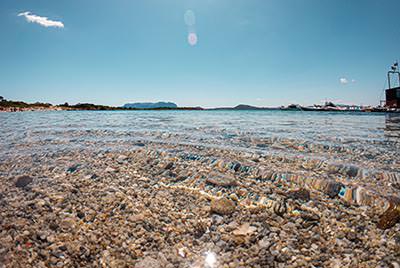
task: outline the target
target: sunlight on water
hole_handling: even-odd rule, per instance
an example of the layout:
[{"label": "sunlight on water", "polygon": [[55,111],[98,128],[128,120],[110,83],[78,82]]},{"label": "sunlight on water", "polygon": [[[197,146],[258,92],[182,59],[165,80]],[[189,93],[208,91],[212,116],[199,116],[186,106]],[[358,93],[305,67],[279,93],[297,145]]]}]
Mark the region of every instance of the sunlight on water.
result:
[{"label": "sunlight on water", "polygon": [[212,252],[207,252],[205,258],[205,267],[208,268],[214,268],[216,267],[217,259],[216,254]]}]

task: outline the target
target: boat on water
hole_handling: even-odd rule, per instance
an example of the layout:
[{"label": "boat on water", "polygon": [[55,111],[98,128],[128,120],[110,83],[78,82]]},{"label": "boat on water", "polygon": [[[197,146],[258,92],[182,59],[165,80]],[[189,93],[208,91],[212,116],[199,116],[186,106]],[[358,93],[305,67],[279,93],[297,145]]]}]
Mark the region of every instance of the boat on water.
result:
[{"label": "boat on water", "polygon": [[362,110],[362,106],[352,105],[335,104],[332,102],[325,102],[325,104],[323,105],[316,105],[312,106],[302,107],[300,108],[304,111],[360,111]]},{"label": "boat on water", "polygon": [[[326,101],[324,105],[303,106],[296,104],[292,104],[286,107],[281,107],[280,110],[293,111],[310,111],[339,112],[365,112],[396,113],[400,113],[400,73],[398,63],[396,62],[391,66],[391,70],[387,73],[388,87],[385,91],[385,100],[380,102],[382,103],[378,106],[365,106],[353,105],[335,104],[335,103]],[[397,80],[393,82],[393,75]]]},{"label": "boat on water", "polygon": [[282,106],[280,109],[280,110],[291,111],[302,111],[302,107],[300,105],[296,104],[291,104],[286,107]]}]

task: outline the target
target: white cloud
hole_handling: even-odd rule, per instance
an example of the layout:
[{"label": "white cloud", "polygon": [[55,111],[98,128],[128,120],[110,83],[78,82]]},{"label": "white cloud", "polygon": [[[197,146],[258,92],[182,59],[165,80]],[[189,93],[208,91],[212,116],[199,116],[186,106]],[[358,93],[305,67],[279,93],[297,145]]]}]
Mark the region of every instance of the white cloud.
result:
[{"label": "white cloud", "polygon": [[349,79],[345,77],[343,77],[339,79],[339,81],[342,85],[346,85],[350,83],[356,83],[356,80],[354,79]]},{"label": "white cloud", "polygon": [[19,13],[18,16],[22,16],[25,17],[28,22],[32,23],[36,23],[42,26],[47,27],[53,27],[64,28],[64,24],[60,21],[56,21],[50,20],[46,17],[42,17],[37,15],[35,15],[28,11],[28,12]]},{"label": "white cloud", "polygon": [[340,78],[339,80],[342,85],[345,85],[349,83],[348,79],[346,78]]}]

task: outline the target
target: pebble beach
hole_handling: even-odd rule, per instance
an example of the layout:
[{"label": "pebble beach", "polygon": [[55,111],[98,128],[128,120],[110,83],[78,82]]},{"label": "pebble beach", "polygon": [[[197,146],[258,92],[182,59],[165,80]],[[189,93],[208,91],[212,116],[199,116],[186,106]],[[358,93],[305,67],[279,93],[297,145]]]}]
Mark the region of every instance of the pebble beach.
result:
[{"label": "pebble beach", "polygon": [[268,111],[260,112],[232,111],[228,112],[206,111],[145,111],[109,112],[47,111],[0,114],[0,251],[0,267],[134,267],[138,268],[179,267],[198,268],[239,267],[400,267],[400,118],[396,116],[334,113]]}]

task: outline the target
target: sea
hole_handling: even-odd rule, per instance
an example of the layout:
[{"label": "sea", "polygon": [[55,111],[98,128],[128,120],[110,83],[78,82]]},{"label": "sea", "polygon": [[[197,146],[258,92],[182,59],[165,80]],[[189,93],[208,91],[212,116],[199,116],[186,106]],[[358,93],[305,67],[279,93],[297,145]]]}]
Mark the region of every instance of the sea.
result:
[{"label": "sea", "polygon": [[34,155],[75,150],[118,151],[132,150],[149,142],[163,144],[200,146],[205,149],[210,148],[224,148],[232,150],[252,152],[260,154],[289,155],[295,157],[307,157],[339,162],[344,162],[371,169],[383,169],[387,171],[400,172],[400,114],[345,112],[266,111],[233,111],[207,110],[205,111],[57,111],[0,113],[0,160],[4,160],[20,155]]},{"label": "sea", "polygon": [[399,235],[400,203],[400,116],[395,114],[347,112],[263,111],[207,111],[57,111],[0,113],[0,222],[0,243],[6,250],[0,259],[11,267],[48,264],[62,267],[71,264],[76,266],[169,267],[249,267],[398,267],[400,239]]}]

